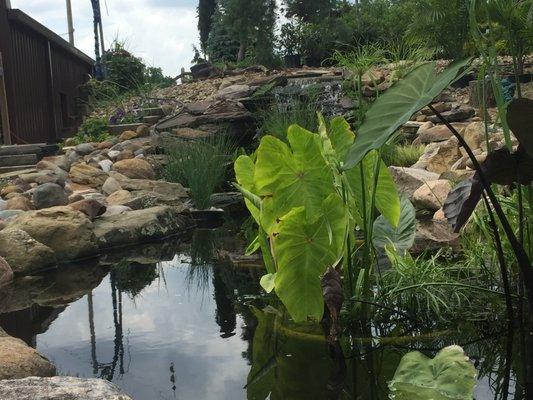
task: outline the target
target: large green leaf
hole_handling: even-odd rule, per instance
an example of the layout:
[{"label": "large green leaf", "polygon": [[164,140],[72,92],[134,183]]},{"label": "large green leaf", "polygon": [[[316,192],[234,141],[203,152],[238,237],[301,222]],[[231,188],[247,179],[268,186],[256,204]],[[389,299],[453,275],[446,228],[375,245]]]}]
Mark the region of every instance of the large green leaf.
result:
[{"label": "large green leaf", "polygon": [[340,160],[344,160],[347,152],[352,145],[355,139],[355,135],[346,119],[342,117],[336,117],[331,120],[328,133],[332,146]]},{"label": "large green leaf", "polygon": [[376,189],[375,192],[375,206],[386,219],[394,226],[398,225],[400,217],[400,198],[394,181],[388,169],[382,160],[378,159],[379,156],[377,151],[372,151],[364,157],[363,161],[354,168],[346,172],[351,190],[354,196],[355,203],[360,213],[363,209],[370,210],[372,202],[372,191],[375,179],[375,167],[377,162],[380,162]]},{"label": "large green leaf", "polygon": [[334,192],[333,173],[322,156],[319,136],[293,124],[289,129],[287,137],[290,144],[290,148],[283,142],[272,136],[264,136],[257,151],[257,161],[255,167],[254,181],[259,195],[263,197],[261,224],[267,233],[271,234],[277,220],[292,210],[293,208],[303,206],[306,219],[311,222],[319,215],[324,199]]},{"label": "large green leaf", "polygon": [[393,245],[397,252],[404,252],[411,248],[414,242],[416,233],[416,212],[412,204],[408,198],[402,196],[401,205],[400,217],[398,225],[395,227],[382,215],[377,218],[374,222],[373,229],[373,235],[372,239],[374,247],[377,249],[384,250],[386,246]]},{"label": "large green leaf", "polygon": [[239,156],[234,164],[234,168],[237,181],[239,183],[241,192],[243,192],[245,203],[252,216],[257,223],[259,223],[259,219],[260,209],[256,203],[258,202],[253,200],[249,197],[254,194],[255,187],[254,182],[255,165],[249,156]]},{"label": "large green leaf", "polygon": [[404,79],[399,81],[376,100],[370,107],[365,115],[365,119],[357,134],[357,138],[347,153],[344,168],[349,169],[357,165],[370,150],[381,148],[399,127],[408,121],[413,114],[428,104],[457,77],[459,71],[469,63],[469,59],[451,64],[443,73],[436,74],[436,63],[426,63],[414,69]]},{"label": "large green leaf", "polygon": [[418,351],[407,353],[400,362],[393,379],[389,384],[392,394],[392,398],[398,400],[425,400],[429,399],[440,400],[472,400],[474,388],[476,383],[476,370],[465,354],[462,348],[458,346],[450,346],[440,350],[432,360]]},{"label": "large green leaf", "polygon": [[327,268],[337,262],[342,254],[348,220],[344,204],[338,195],[332,194],[324,201],[318,217],[314,222],[309,222],[305,215],[304,207],[294,209],[281,219],[276,229],[278,233],[274,241],[274,250],[278,269],[275,279],[275,291],[295,321],[305,321],[309,316],[320,320],[323,314],[324,306],[320,278]]}]

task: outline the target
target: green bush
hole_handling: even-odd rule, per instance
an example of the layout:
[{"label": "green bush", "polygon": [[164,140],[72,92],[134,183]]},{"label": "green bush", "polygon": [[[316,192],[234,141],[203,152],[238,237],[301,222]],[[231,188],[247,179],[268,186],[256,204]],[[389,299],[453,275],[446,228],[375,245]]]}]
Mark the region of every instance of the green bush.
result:
[{"label": "green bush", "polygon": [[191,196],[196,208],[200,210],[211,208],[211,196],[224,182],[228,175],[228,169],[231,163],[233,152],[235,148],[234,142],[222,133],[203,140],[193,141],[181,141],[166,149],[169,160],[164,172],[165,177],[168,181],[180,183],[190,188]]},{"label": "green bush", "polygon": [[387,166],[409,167],[417,162],[424,152],[425,147],[421,144],[420,146],[409,144],[407,145],[387,145],[382,148],[382,156],[383,160]]},{"label": "green bush", "polygon": [[102,58],[105,67],[107,79],[108,80],[116,84],[121,91],[127,91],[145,83],[145,78],[146,66],[140,58],[136,57],[126,50],[124,43],[115,40],[108,51],[107,50]]},{"label": "green bush", "polygon": [[108,123],[106,118],[100,118],[88,117],[82,124],[79,129],[78,133],[74,136],[74,140],[78,143],[95,142],[101,142],[106,140],[109,138],[108,129]]}]

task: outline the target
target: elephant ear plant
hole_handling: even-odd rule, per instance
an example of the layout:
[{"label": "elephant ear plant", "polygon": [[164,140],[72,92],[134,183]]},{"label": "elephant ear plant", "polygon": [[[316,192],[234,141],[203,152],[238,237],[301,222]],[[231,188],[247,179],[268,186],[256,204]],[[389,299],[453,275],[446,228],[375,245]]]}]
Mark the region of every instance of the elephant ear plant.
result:
[{"label": "elephant ear plant", "polygon": [[[360,224],[362,219],[360,209],[367,188],[360,189],[360,176],[341,171],[341,160],[349,146],[353,144],[355,136],[347,122],[341,117],[332,120],[328,128],[321,118],[319,133],[312,133],[296,125],[289,127],[287,135],[288,144],[270,135],[264,136],[254,157],[242,156],[235,161],[236,177],[240,188],[245,195],[246,203],[259,228],[259,233],[250,250],[261,248],[268,274],[262,278],[261,283],[265,291],[275,291],[295,321],[304,321],[310,317],[320,321],[324,311],[324,302],[321,278],[329,267],[339,267],[347,252],[353,251],[347,243],[354,243],[352,236],[356,224]],[[399,222],[400,200],[390,176],[378,156],[374,154],[361,165],[362,174],[368,176],[368,183],[376,181],[375,204],[395,227]],[[374,178],[375,162],[380,167],[381,179]],[[329,276],[328,281],[339,282]]]}]

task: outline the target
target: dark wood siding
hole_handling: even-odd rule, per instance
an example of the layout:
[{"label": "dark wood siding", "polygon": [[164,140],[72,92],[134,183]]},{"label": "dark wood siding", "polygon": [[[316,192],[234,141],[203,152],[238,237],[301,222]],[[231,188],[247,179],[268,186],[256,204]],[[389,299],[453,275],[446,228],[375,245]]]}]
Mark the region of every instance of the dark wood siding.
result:
[{"label": "dark wood siding", "polygon": [[92,71],[92,60],[71,46],[61,38],[18,10],[6,10],[5,0],[0,0],[0,24],[7,23],[8,29],[3,31],[9,35],[8,40],[4,37],[0,42],[0,48],[3,58],[12,141],[17,144],[54,142],[75,132],[83,117],[80,105],[83,85]]}]

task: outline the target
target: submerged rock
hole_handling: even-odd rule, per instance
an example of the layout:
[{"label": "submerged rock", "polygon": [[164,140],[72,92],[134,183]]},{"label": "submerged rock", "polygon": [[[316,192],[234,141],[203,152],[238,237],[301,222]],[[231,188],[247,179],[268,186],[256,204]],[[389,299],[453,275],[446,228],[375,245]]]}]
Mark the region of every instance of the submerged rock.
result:
[{"label": "submerged rock", "polygon": [[24,379],[0,381],[0,397],[4,400],[32,400],[36,399],[51,400],[132,400],[132,398],[123,392],[117,387],[111,383],[102,379],[91,379],[68,377],[60,377],[44,378],[32,377]]},{"label": "submerged rock", "polygon": [[[0,329],[0,385],[4,384],[3,379],[20,379],[32,376],[39,377],[50,377],[56,375],[56,368],[45,358],[35,350],[19,339],[14,338],[6,334]],[[11,398],[19,400],[22,398],[14,392],[15,397],[7,397],[0,387],[0,398],[4,400]],[[36,394],[34,392],[34,397],[26,397],[33,399],[43,398],[43,391]]]}]

